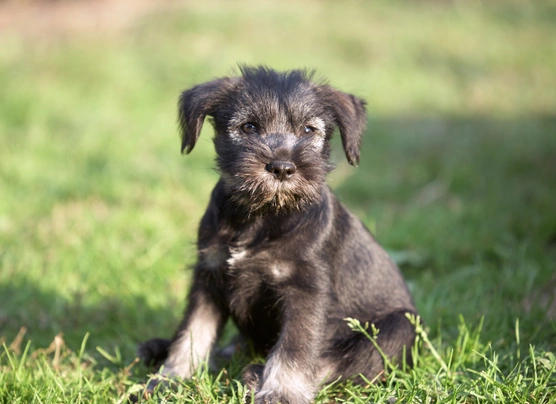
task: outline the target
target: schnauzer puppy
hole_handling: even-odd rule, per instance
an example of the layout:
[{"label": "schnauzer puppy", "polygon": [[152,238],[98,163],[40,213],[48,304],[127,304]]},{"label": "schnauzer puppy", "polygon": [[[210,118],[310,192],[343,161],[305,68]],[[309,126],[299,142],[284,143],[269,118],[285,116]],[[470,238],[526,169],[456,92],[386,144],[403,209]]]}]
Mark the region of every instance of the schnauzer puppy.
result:
[{"label": "schnauzer puppy", "polygon": [[[254,393],[256,403],[308,403],[314,396],[321,382],[361,375],[372,381],[384,368],[383,357],[371,340],[347,327],[346,316],[374,324],[379,331],[375,342],[390,360],[410,364],[415,332],[405,313],[417,314],[412,299],[396,266],[361,222],[342,205],[326,184],[326,176],[333,169],[330,161],[330,138],[338,126],[347,159],[353,166],[359,162],[361,138],[366,125],[365,101],[312,80],[312,73],[296,70],[280,73],[264,67],[242,67],[240,77],[227,77],[196,86],[182,93],[179,102],[179,121],[182,132],[182,150],[188,153],[195,147],[205,117],[210,116],[216,133],[214,139],[220,176],[198,230],[198,257],[184,318],[171,340],[155,339],[142,344],[141,353],[146,361],[163,363],[159,379],[171,377],[189,378],[209,355],[227,319],[231,317],[239,330],[256,351],[266,355],[266,365],[249,365],[244,374],[245,382]],[[156,381],[147,388],[154,389]]]}]

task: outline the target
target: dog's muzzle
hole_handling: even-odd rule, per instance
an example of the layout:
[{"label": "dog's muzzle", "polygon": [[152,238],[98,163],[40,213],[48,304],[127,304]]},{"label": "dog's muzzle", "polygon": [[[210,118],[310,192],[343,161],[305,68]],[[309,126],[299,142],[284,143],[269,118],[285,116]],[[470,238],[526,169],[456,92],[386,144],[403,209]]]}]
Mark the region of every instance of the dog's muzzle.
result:
[{"label": "dog's muzzle", "polygon": [[284,181],[292,177],[295,173],[297,169],[295,165],[291,162],[285,161],[274,161],[267,164],[265,168],[269,172],[274,175],[275,178],[280,181]]}]

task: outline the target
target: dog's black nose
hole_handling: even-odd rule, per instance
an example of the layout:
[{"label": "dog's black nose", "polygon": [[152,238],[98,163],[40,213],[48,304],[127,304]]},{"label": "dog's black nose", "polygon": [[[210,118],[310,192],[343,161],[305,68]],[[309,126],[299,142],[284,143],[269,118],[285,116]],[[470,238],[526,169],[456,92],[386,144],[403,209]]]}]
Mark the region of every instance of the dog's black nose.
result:
[{"label": "dog's black nose", "polygon": [[278,180],[283,181],[291,177],[296,171],[296,167],[293,163],[284,161],[274,161],[266,165],[266,170],[274,175]]}]

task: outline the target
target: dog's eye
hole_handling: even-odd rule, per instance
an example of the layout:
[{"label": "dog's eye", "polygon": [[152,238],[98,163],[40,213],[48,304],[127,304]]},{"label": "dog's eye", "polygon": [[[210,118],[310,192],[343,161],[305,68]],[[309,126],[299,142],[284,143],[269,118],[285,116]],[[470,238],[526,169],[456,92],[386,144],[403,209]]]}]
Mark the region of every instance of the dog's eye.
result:
[{"label": "dog's eye", "polygon": [[305,126],[303,130],[303,133],[306,134],[311,134],[315,132],[315,129],[314,128],[309,126]]},{"label": "dog's eye", "polygon": [[246,123],[241,126],[241,131],[246,134],[256,134],[257,132],[257,126],[251,123]]}]

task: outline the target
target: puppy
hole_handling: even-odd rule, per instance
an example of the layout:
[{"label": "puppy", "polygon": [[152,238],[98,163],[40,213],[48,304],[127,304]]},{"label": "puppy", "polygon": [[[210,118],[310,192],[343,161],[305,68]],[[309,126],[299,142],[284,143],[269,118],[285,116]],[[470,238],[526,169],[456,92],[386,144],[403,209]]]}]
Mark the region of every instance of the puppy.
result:
[{"label": "puppy", "polygon": [[[342,205],[326,184],[326,176],[333,168],[330,162],[330,138],[338,127],[347,159],[353,166],[359,162],[361,138],[366,125],[365,101],[312,80],[312,73],[297,70],[280,73],[264,67],[241,67],[240,77],[227,77],[196,86],[182,93],[179,102],[179,121],[182,133],[182,151],[189,153],[197,142],[205,117],[209,116],[214,127],[217,168],[220,174],[198,232],[198,256],[184,318],[171,340],[154,339],[140,347],[142,357],[150,362],[163,362],[160,378],[189,378],[209,355],[227,319],[231,317],[239,330],[256,351],[266,355],[266,364],[249,366],[244,373],[244,381],[254,393],[256,403],[307,403],[315,396],[319,383],[361,375],[372,381],[384,368],[383,357],[368,338],[351,330],[344,319],[350,317],[374,324],[379,330],[376,342],[390,360],[410,364],[415,332],[405,313],[417,314],[412,299],[396,266],[360,221]],[[147,388],[154,389],[157,380]]]}]

